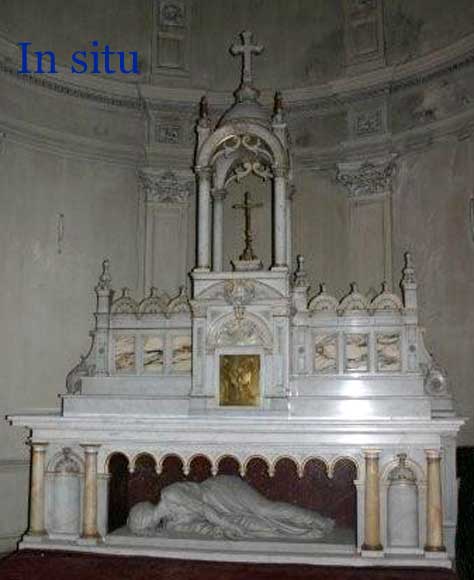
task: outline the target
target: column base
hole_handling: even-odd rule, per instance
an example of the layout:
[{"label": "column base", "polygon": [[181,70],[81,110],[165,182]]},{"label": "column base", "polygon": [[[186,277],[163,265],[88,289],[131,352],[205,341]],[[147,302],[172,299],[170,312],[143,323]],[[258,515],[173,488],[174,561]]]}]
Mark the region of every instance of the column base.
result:
[{"label": "column base", "polygon": [[443,554],[447,551],[446,550],[445,546],[425,546],[425,550],[426,554]]},{"label": "column base", "polygon": [[82,536],[76,540],[79,545],[95,545],[102,542],[102,537],[98,534],[94,535],[92,535]]},{"label": "column base", "polygon": [[424,550],[425,552],[425,557],[428,558],[432,558],[434,559],[439,558],[445,558],[446,556],[446,549],[444,546],[438,547],[425,546]]},{"label": "column base", "polygon": [[372,552],[379,551],[383,551],[383,547],[381,544],[373,545],[368,544],[364,543],[361,548],[362,551]]},{"label": "column base", "polygon": [[195,267],[193,270],[193,272],[198,273],[209,273],[210,271],[210,267],[206,266],[204,267]]},{"label": "column base", "polygon": [[32,532],[28,531],[23,537],[22,539],[23,541],[27,541],[30,539],[35,541],[41,540],[48,537],[48,533],[45,529],[41,531],[37,532]]},{"label": "column base", "polygon": [[385,553],[382,546],[375,548],[368,547],[368,549],[364,544],[361,549],[361,556],[367,558],[383,558],[385,557]]}]

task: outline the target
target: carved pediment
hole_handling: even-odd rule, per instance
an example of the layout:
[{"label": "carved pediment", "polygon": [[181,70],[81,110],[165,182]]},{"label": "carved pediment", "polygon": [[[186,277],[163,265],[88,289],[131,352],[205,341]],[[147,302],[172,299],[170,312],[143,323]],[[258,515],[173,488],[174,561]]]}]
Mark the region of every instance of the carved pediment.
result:
[{"label": "carved pediment", "polygon": [[123,288],[121,296],[112,303],[111,314],[118,315],[124,315],[137,314],[139,309],[139,305],[130,295],[130,290],[127,288]]},{"label": "carved pediment", "polygon": [[378,312],[382,311],[387,312],[392,312],[396,311],[399,312],[403,309],[403,305],[399,297],[389,291],[386,283],[384,282],[382,285],[382,292],[375,297],[371,302],[369,306],[369,310],[373,312]]},{"label": "carved pediment", "polygon": [[368,307],[368,301],[367,297],[358,291],[357,283],[352,283],[350,292],[342,300],[339,305],[336,312],[340,315],[353,314],[366,314]]},{"label": "carved pediment", "polygon": [[209,333],[208,344],[208,350],[213,352],[217,347],[228,346],[260,346],[271,351],[273,342],[272,334],[264,321],[253,315],[246,314],[242,317],[237,317],[233,314],[219,318]]},{"label": "carved pediment", "polygon": [[339,304],[337,299],[331,295],[326,291],[326,286],[324,283],[320,285],[320,292],[309,301],[308,308],[310,312],[315,314],[322,313],[335,314]]}]

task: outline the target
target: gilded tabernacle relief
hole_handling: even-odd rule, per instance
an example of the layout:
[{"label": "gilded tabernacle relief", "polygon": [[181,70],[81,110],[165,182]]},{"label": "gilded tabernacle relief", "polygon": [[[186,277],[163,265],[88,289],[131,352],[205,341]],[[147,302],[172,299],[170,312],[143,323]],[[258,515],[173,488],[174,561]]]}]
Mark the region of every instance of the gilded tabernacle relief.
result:
[{"label": "gilded tabernacle relief", "polygon": [[129,335],[115,337],[115,369],[117,373],[132,373],[136,371],[135,354],[135,336]]},{"label": "gilded tabernacle relief", "polygon": [[224,538],[228,540],[263,539],[271,539],[322,540],[334,531],[335,521],[314,511],[284,502],[272,501],[266,498],[239,477],[226,475],[219,475],[201,482],[181,482],[173,483],[162,490],[159,503],[141,502],[132,507],[127,520],[128,529],[135,535],[144,536],[183,535],[210,538]]},{"label": "gilded tabernacle relief", "polygon": [[377,361],[377,370],[380,372],[394,372],[401,371],[400,335],[397,333],[390,333],[386,334],[378,334],[376,339]]},{"label": "gilded tabernacle relief", "polygon": [[172,368],[173,372],[185,373],[191,371],[191,340],[189,336],[178,336],[173,339],[173,347]]},{"label": "gilded tabernacle relief", "polygon": [[315,336],[314,351],[314,370],[318,373],[333,373],[337,372],[337,335],[333,334],[323,334]]},{"label": "gilded tabernacle relief", "polygon": [[258,406],[260,398],[260,355],[220,355],[220,363],[219,402],[220,406]]},{"label": "gilded tabernacle relief", "polygon": [[164,341],[162,336],[148,336],[144,338],[143,355],[143,368],[145,373],[155,374],[163,372],[164,360]]},{"label": "gilded tabernacle relief", "polygon": [[368,372],[369,368],[368,351],[368,334],[347,334],[345,337],[345,368],[346,372]]}]

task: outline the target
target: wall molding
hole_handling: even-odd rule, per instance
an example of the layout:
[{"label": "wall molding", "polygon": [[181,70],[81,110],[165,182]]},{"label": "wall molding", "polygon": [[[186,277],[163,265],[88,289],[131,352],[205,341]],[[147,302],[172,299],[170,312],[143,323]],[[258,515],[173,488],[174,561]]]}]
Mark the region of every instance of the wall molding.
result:
[{"label": "wall molding", "polygon": [[[29,470],[30,466],[30,459],[0,459],[0,475],[3,473],[7,473],[14,472],[22,470]],[[0,541],[2,537],[0,534]]]},{"label": "wall molding", "polygon": [[[284,98],[292,110],[296,111],[300,108],[315,110],[341,105],[389,92],[393,93],[407,87],[426,83],[453,71],[471,65],[474,61],[474,32],[447,46],[400,65],[383,66],[374,70],[351,76],[343,76],[322,85],[316,85],[295,89],[283,89]],[[109,79],[104,76],[96,78],[86,75],[81,76],[79,85],[74,76],[65,67],[59,66],[57,75],[17,75],[18,52],[16,45],[4,36],[0,36],[0,74],[13,78],[18,82],[46,89],[70,97],[88,100],[102,105],[137,110],[159,107],[167,104],[173,106],[195,107],[205,91],[211,106],[224,107],[232,103],[232,95],[226,92],[192,88],[169,88],[142,82],[133,83]],[[274,91],[264,90],[262,94],[262,103],[271,105]]]}]

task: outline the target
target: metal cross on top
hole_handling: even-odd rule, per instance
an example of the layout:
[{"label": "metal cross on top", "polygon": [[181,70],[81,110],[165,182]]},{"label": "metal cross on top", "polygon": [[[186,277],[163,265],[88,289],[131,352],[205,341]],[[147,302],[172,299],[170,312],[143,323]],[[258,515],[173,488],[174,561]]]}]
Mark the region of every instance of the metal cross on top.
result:
[{"label": "metal cross on top", "polygon": [[242,45],[234,44],[230,47],[230,51],[234,56],[241,54],[243,63],[242,82],[244,84],[252,84],[252,56],[253,54],[257,55],[261,53],[264,47],[261,45],[256,45],[252,44],[253,33],[244,30],[240,35],[242,39]]},{"label": "metal cross on top", "polygon": [[233,209],[239,209],[244,210],[245,220],[244,234],[245,246],[243,252],[239,257],[240,260],[247,261],[252,261],[257,260],[257,256],[254,253],[252,245],[253,239],[251,228],[251,210],[256,208],[263,207],[263,203],[250,203],[250,193],[245,191],[243,204],[238,204],[232,205]]}]

